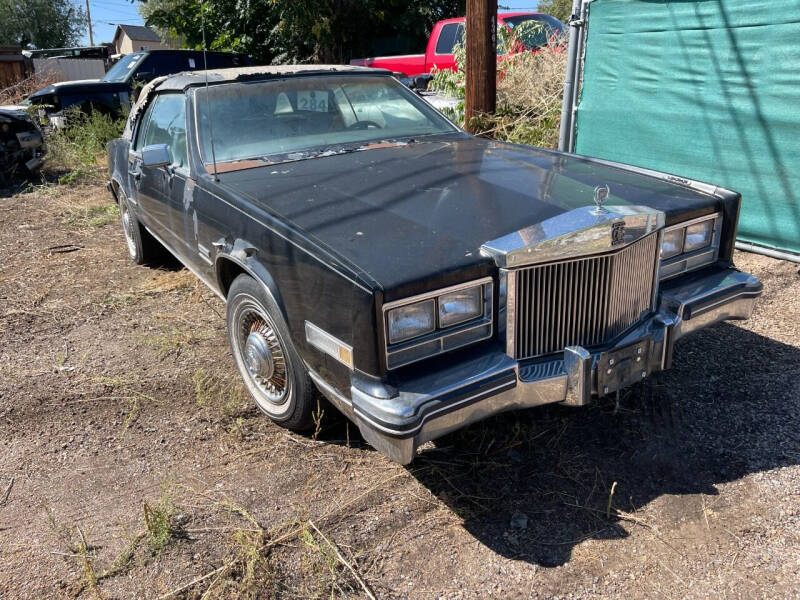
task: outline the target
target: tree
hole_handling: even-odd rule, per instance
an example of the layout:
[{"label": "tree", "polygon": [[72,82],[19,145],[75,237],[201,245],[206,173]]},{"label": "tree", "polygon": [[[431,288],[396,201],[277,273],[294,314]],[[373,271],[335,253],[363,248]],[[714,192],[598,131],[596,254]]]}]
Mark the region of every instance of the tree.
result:
[{"label": "tree", "polygon": [[83,10],[71,4],[69,0],[0,0],[0,45],[14,45],[26,48],[57,48],[77,45],[87,25],[86,17]]},{"label": "tree", "polygon": [[207,48],[245,52],[259,63],[346,62],[353,57],[380,54],[420,52],[435,21],[464,13],[464,0],[291,0],[206,0],[202,5],[196,0],[140,0],[139,9],[146,23],[163,33],[184,39],[189,47],[202,48],[202,26],[204,20]]},{"label": "tree", "polygon": [[539,0],[537,10],[544,13],[554,16],[565,23],[568,21],[572,13],[573,0]]}]

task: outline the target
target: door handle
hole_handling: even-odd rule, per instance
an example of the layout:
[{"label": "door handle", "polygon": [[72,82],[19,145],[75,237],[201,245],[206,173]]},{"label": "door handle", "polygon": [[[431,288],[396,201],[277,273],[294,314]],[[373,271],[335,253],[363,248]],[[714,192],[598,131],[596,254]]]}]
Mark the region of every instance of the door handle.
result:
[{"label": "door handle", "polygon": [[163,177],[171,190],[173,183],[173,179],[175,172],[175,168],[169,165],[164,167],[164,173]]},{"label": "door handle", "polygon": [[129,174],[134,178],[134,180],[138,182],[141,178],[142,174],[141,170],[136,169],[134,170],[129,170]]}]

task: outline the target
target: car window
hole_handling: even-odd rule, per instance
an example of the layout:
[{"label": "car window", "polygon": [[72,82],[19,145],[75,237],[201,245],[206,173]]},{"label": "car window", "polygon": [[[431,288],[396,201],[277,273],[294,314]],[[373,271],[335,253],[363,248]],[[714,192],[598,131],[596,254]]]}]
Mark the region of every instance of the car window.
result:
[{"label": "car window", "polygon": [[273,81],[224,84],[195,89],[195,107],[197,111],[197,133],[204,162],[211,164],[211,136],[213,132],[214,155],[218,163],[255,159],[275,160],[279,161],[297,159],[280,156],[316,152],[343,146],[360,145],[375,141],[455,132],[454,127],[426,102],[391,77],[381,76],[326,75],[322,77],[299,77]]},{"label": "car window", "polygon": [[563,23],[554,17],[547,15],[539,14],[541,15],[526,15],[504,18],[504,23],[512,29],[527,49],[534,49],[546,45],[551,38],[565,32],[565,27]]},{"label": "car window", "polygon": [[461,42],[461,38],[463,37],[463,26],[458,23],[450,23],[443,26],[440,32],[440,35],[436,45],[435,52],[438,55],[446,55],[453,54],[453,50],[456,44]]},{"label": "car window", "polygon": [[137,149],[156,144],[165,144],[169,147],[174,166],[187,166],[185,103],[185,98],[183,94],[163,94],[156,97],[148,109],[142,128],[143,133],[136,145]]},{"label": "car window", "polygon": [[118,61],[105,75],[102,79],[105,81],[118,82],[125,81],[128,77],[130,72],[136,68],[139,63],[146,55],[143,53],[133,53],[125,56]]}]

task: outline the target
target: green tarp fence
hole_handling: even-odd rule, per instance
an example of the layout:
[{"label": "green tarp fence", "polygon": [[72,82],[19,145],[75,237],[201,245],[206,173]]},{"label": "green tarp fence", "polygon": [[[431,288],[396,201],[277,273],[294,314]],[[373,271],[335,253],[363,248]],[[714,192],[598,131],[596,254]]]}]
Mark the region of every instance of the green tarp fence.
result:
[{"label": "green tarp fence", "polygon": [[663,171],[727,187],[743,194],[738,240],[800,254],[800,0],[595,0],[589,6],[582,93],[577,112],[575,152]]}]

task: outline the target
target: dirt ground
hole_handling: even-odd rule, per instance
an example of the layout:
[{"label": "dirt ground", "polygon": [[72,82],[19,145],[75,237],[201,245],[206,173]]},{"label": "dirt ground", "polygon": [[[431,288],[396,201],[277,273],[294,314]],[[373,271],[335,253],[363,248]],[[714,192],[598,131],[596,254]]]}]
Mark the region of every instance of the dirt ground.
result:
[{"label": "dirt ground", "polygon": [[795,598],[800,585],[800,275],[798,265],[739,253],[737,264],[762,278],[766,291],[751,322],[719,325],[680,342],[674,368],[627,392],[618,406],[609,398],[582,410],[553,406],[498,417],[425,447],[409,469],[392,463],[366,445],[353,427],[327,409],[314,435],[298,436],[271,424],[253,408],[238,380],[225,337],[222,302],[174,263],[158,269],[135,266],[129,261],[115,210],[101,184],[42,188],[0,201],[0,598],[370,598],[632,598]]}]

